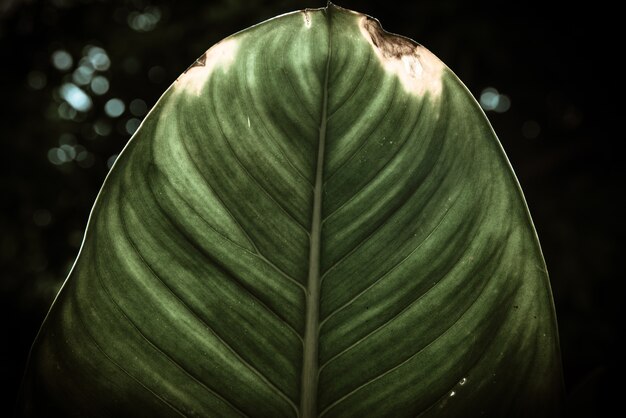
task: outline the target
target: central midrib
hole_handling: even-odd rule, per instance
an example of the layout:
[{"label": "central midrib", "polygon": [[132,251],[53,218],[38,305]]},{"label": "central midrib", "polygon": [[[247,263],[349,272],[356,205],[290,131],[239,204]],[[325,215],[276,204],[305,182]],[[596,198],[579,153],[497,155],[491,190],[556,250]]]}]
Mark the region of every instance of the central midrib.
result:
[{"label": "central midrib", "polygon": [[314,190],[313,208],[310,237],[309,267],[306,294],[306,311],[305,330],[303,342],[303,359],[299,418],[312,418],[317,416],[318,364],[319,326],[320,278],[321,224],[322,189],[327,117],[328,87],[329,68],[331,53],[330,23],[329,8],[326,8],[329,38],[328,43],[328,53],[324,83],[321,121],[319,131],[318,149]]}]

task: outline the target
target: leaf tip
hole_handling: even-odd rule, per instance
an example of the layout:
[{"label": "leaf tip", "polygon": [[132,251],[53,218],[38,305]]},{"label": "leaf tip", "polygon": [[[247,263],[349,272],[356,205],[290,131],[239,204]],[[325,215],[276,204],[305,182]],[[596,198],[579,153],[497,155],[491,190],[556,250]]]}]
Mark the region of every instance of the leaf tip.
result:
[{"label": "leaf tip", "polygon": [[427,49],[410,39],[405,37],[386,32],[376,19],[363,15],[359,21],[359,27],[364,38],[369,42],[386,71],[397,76],[407,92],[420,96],[427,94],[432,98],[437,98],[441,95],[442,87],[442,79],[445,66],[438,58]]}]

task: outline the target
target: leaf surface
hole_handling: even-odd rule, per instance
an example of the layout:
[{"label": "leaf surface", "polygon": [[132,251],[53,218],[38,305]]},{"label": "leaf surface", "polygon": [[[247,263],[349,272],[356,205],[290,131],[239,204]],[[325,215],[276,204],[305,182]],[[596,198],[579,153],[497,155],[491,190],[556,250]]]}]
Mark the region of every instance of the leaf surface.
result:
[{"label": "leaf surface", "polygon": [[34,344],[22,392],[22,415],[105,416],[241,416],[276,417],[553,416],[560,402],[561,374],[556,323],[545,264],[521,190],[495,134],[474,99],[454,74],[429,51],[405,38],[383,32],[376,19],[331,5],[280,16],[238,33],[213,46],[167,90],[115,163],[93,207],[82,249]]}]

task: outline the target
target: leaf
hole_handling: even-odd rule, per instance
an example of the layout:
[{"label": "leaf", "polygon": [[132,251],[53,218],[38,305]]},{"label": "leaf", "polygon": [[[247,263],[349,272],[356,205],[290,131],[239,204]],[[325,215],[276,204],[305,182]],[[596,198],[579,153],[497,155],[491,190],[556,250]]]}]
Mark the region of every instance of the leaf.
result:
[{"label": "leaf", "polygon": [[280,16],[234,35],[213,46],[167,90],[120,156],[95,202],[82,249],[35,342],[22,391],[21,414],[28,416],[216,416],[301,417],[554,416],[560,404],[561,374],[556,323],[545,264],[522,193],[502,149],[482,111],[457,77],[427,50],[408,39],[384,32],[375,19],[331,5]]}]

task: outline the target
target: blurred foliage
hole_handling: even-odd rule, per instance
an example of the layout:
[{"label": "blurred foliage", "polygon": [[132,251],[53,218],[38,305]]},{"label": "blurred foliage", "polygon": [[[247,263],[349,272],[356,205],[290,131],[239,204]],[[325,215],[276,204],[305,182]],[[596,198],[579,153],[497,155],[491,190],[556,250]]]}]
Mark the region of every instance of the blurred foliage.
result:
[{"label": "blurred foliage", "polygon": [[[618,51],[615,19],[602,2],[591,5],[543,1],[504,4],[489,1],[427,0],[413,2],[345,0],[339,4],[377,17],[386,29],[418,40],[442,58],[461,78],[485,108],[518,175],[534,217],[551,276],[560,329],[566,384],[571,395],[570,416],[597,416],[619,392],[624,359],[618,342],[623,333],[620,323],[624,278],[620,257],[624,232],[623,167],[617,146],[624,136],[614,129],[618,107],[615,92],[605,85],[612,69],[605,59]],[[0,182],[0,315],[4,335],[1,356],[5,405],[12,405],[30,345],[47,310],[78,252],[90,208],[109,168],[145,114],[172,81],[212,44],[232,33],[275,15],[297,9],[324,6],[324,1],[252,0],[178,1],[153,0],[0,0],[0,93],[2,164]]]}]

